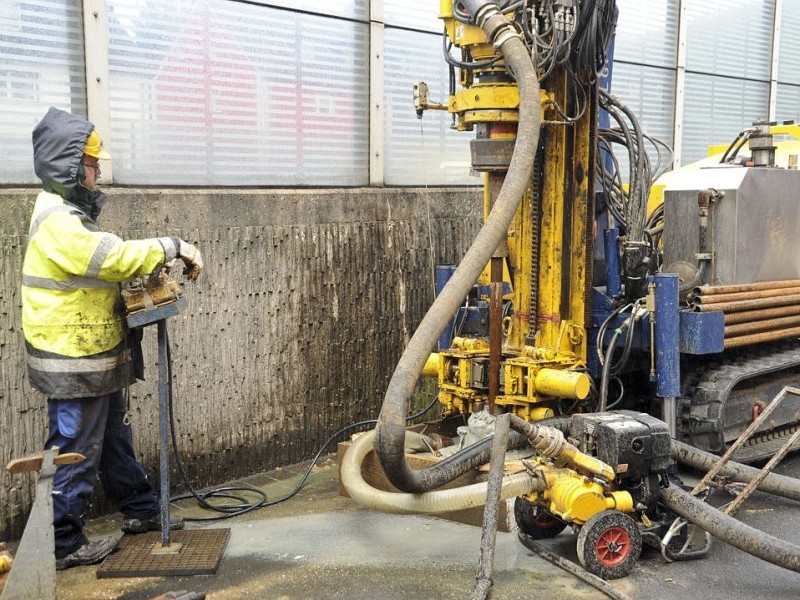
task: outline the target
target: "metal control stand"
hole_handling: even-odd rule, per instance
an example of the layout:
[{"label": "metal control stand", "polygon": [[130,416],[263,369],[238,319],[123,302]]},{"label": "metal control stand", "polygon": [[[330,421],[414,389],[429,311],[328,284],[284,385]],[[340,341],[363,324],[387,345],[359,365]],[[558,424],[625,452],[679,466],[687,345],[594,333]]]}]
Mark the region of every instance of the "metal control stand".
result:
[{"label": "metal control stand", "polygon": [[109,556],[98,570],[97,577],[177,576],[215,573],[230,535],[230,529],[215,529],[170,531],[170,485],[169,468],[170,448],[169,429],[170,425],[171,377],[169,345],[167,330],[167,319],[182,312],[188,306],[184,297],[180,296],[168,303],[156,306],[151,302],[146,302],[148,308],[127,316],[128,327],[135,328],[157,323],[160,469],[160,540],[155,532],[122,538],[117,552]]},{"label": "metal control stand", "polygon": [[161,548],[154,548],[153,553],[158,554],[171,554],[179,552],[181,547],[181,543],[170,543],[170,488],[169,465],[169,387],[171,383],[170,379],[168,339],[167,332],[167,318],[157,321],[158,359],[159,427],[160,473],[160,504],[161,526]]}]

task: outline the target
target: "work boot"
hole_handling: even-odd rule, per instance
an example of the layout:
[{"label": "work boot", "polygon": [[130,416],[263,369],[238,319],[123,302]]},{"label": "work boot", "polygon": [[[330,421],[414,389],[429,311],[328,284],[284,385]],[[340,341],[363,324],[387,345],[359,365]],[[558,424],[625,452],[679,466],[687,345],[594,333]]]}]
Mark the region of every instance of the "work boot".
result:
[{"label": "work boot", "polygon": [[77,566],[90,565],[100,562],[117,548],[117,540],[113,537],[109,536],[95,541],[89,541],[71,553],[61,558],[56,558],[56,570],[62,570]]},{"label": "work boot", "polygon": [[[161,517],[159,513],[149,518],[141,519],[132,518],[124,520],[121,526],[121,530],[127,534],[138,534],[153,531],[161,531]],[[183,529],[184,525],[183,517],[170,515],[170,519],[169,526],[170,530],[178,530]]]}]

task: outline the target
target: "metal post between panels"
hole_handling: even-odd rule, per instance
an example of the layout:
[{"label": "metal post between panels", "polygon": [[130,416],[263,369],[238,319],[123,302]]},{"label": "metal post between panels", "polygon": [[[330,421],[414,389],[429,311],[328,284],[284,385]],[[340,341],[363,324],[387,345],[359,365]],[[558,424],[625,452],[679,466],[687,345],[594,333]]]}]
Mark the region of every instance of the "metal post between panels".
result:
[{"label": "metal post between panels", "polygon": [[[109,83],[108,32],[107,8],[105,0],[83,0],[83,20],[88,118],[95,126],[103,141],[104,147],[113,155],[113,145],[111,127]],[[111,161],[103,164],[103,184],[113,183],[113,166]]]}]

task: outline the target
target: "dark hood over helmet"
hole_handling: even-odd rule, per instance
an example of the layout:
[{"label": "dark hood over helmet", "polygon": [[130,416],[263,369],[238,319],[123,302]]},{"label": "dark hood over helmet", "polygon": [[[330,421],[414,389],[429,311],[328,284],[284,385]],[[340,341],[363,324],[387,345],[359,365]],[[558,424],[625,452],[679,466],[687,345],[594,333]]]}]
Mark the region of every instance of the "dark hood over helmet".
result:
[{"label": "dark hood over helmet", "polygon": [[34,129],[32,136],[35,174],[42,180],[44,190],[59,195],[85,212],[94,220],[97,216],[104,199],[103,193],[90,191],[78,184],[79,171],[82,175],[81,162],[88,139],[95,127],[91,122],[52,106]]}]

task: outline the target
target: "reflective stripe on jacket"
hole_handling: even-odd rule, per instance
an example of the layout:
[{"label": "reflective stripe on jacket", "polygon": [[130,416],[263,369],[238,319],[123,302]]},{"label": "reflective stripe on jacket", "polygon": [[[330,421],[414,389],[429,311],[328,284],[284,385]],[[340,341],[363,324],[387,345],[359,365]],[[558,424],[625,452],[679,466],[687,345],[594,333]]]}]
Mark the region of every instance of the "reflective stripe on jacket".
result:
[{"label": "reflective stripe on jacket", "polygon": [[37,198],[32,215],[22,274],[22,322],[27,351],[28,372],[31,385],[51,398],[75,398],[104,395],[122,388],[130,379],[124,340],[126,329],[120,310],[119,283],[152,272],[165,261],[164,244],[157,239],[124,241],[115,235],[101,231],[95,222],[80,210],[57,195],[42,191]]}]

